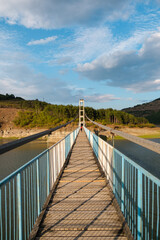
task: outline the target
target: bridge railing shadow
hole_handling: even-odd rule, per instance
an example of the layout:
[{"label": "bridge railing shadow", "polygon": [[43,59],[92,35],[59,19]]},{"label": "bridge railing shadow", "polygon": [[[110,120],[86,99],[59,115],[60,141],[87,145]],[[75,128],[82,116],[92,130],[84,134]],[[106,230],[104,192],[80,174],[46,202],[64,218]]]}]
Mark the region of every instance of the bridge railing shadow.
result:
[{"label": "bridge railing shadow", "polygon": [[122,212],[127,222],[134,239],[160,239],[160,223],[159,219],[160,209],[160,180],[141,167],[133,161],[109,144],[90,131],[86,127],[85,129],[86,134],[95,154],[104,173],[108,181],[117,201]]}]

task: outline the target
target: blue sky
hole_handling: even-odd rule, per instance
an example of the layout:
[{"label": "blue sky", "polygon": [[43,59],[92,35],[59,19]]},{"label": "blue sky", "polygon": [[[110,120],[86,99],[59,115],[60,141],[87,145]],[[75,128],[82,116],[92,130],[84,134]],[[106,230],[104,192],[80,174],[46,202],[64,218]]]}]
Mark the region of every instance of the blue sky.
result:
[{"label": "blue sky", "polygon": [[41,0],[34,1],[30,0],[0,0],[0,93],[4,94],[8,93],[23,97],[26,99],[37,99],[58,104],[70,104],[77,105],[80,98],[85,98],[85,105],[97,108],[111,108],[120,109],[156,99],[160,97],[160,0],[136,0],[132,1],[128,0],[48,0],[45,1]]}]

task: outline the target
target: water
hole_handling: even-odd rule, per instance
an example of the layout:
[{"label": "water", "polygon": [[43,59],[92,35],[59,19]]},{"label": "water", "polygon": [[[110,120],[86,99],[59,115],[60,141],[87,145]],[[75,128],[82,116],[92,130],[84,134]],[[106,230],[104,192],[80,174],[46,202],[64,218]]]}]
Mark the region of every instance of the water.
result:
[{"label": "water", "polygon": [[[132,160],[142,167],[155,176],[160,179],[160,156],[159,154],[145,148],[127,140],[115,140],[115,148],[117,149]],[[148,140],[153,141],[159,143],[160,143],[160,139],[150,139]],[[112,145],[112,142],[110,141],[111,142],[107,141]]]},{"label": "water", "polygon": [[[1,155],[0,156],[0,180],[7,176],[26,163],[41,152],[50,146],[52,144],[48,145],[45,141],[36,140],[34,141],[26,144],[18,148]],[[131,159],[151,173],[155,176],[160,179],[160,159],[159,154],[153,152],[127,140],[115,140],[115,148],[116,148]],[[10,140],[0,139],[0,144],[4,144]],[[152,139],[152,141],[160,143],[160,139]]]},{"label": "water", "polygon": [[[53,144],[49,144],[45,141],[40,140],[36,140],[22,146],[8,152],[1,155],[0,156],[0,180],[1,180],[19,168],[43,151],[51,145]],[[3,144],[13,140],[0,139],[0,144]]]}]

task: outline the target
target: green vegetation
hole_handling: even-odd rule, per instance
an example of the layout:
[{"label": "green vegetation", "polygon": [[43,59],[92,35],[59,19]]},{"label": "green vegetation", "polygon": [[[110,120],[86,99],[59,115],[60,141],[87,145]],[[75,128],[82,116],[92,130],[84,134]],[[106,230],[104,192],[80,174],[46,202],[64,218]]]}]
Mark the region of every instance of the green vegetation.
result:
[{"label": "green vegetation", "polygon": [[59,125],[67,122],[74,118],[78,113],[78,107],[75,107],[71,105],[64,106],[62,105],[53,105],[49,104],[42,109],[40,106],[36,105],[34,109],[27,111],[20,111],[18,116],[14,121],[15,125],[18,126],[23,127],[27,126],[32,127],[51,127]]},{"label": "green vegetation", "polygon": [[[79,106],[66,105],[68,106],[60,105],[55,105],[40,101],[38,99],[34,100],[25,100],[19,97],[15,97],[13,94],[9,95],[8,94],[4,95],[0,94],[0,107],[7,108],[13,108],[22,109],[19,113],[14,122],[16,126],[25,127],[51,127],[59,125],[67,122],[74,118],[78,113]],[[86,107],[85,110],[86,113],[89,118],[100,123],[104,125],[111,124],[116,124],[117,129],[119,125],[127,125],[131,127],[136,126],[142,127],[149,126],[148,120],[142,117],[136,117],[130,114],[125,112],[112,109],[113,108],[107,109],[100,109],[96,110],[90,107]],[[77,121],[78,123],[78,118]]]},{"label": "green vegetation", "polygon": [[136,105],[136,106],[123,109],[123,111],[127,112],[128,113],[132,114],[137,117],[144,117],[151,123],[160,125],[160,98],[158,98],[153,101],[139,105]]},{"label": "green vegetation", "polygon": [[150,115],[146,117],[149,121],[150,122],[156,124],[160,124],[160,111],[156,112],[155,112]]},{"label": "green vegetation", "polygon": [[144,126],[144,125],[149,123],[148,120],[142,117],[136,117],[132,115],[122,111],[114,110],[112,108],[108,109],[100,109],[96,110],[92,108],[88,107],[86,107],[85,110],[86,113],[89,118],[95,121],[97,121],[103,124],[103,125],[110,124],[124,124],[126,125],[131,124],[135,126],[140,124]]},{"label": "green vegetation", "polygon": [[24,100],[24,99],[20,97],[16,97],[12,94],[9,95],[8,92],[6,95],[0,94],[0,101],[3,100]]},{"label": "green vegetation", "polygon": [[149,139],[150,138],[151,139],[156,138],[160,138],[160,133],[158,134],[151,134],[141,135],[138,137]]}]

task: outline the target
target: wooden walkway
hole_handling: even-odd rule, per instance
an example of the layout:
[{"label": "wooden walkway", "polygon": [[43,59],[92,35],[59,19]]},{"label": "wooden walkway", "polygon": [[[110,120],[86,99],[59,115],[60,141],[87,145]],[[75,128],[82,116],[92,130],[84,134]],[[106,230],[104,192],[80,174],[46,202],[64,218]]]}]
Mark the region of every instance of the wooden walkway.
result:
[{"label": "wooden walkway", "polygon": [[102,239],[122,239],[124,240],[128,238],[125,236],[122,224],[119,219],[118,215],[114,206],[112,197],[110,195],[105,179],[102,177],[95,160],[92,149],[89,144],[84,132],[80,132],[70,158],[69,163],[65,169],[54,195],[47,208],[45,216],[40,226],[36,239],[59,239],[57,240],[66,239],[90,239],[88,240],[95,239],[97,240]]}]

